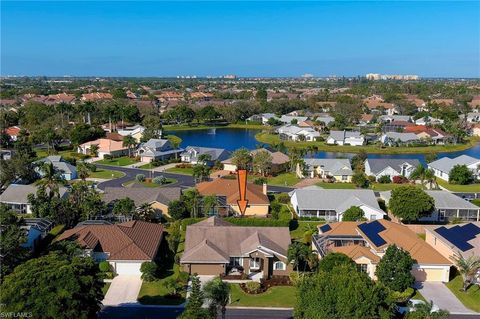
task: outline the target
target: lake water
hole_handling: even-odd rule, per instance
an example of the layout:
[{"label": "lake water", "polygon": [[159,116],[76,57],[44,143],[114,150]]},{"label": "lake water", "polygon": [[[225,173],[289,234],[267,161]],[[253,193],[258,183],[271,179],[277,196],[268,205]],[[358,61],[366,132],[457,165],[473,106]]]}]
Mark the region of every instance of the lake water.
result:
[{"label": "lake water", "polygon": [[[259,132],[258,130],[246,129],[221,128],[219,129],[193,130],[187,131],[175,131],[171,133],[182,138],[182,147],[190,146],[200,146],[207,147],[222,148],[233,151],[242,147],[249,149],[255,149],[259,142],[255,140],[255,134]],[[368,154],[368,158],[401,158],[410,159],[414,158],[419,160],[425,164],[424,154]],[[464,154],[479,158],[480,156],[480,143],[473,147],[463,151],[447,153],[439,153],[437,157],[455,157]],[[351,153],[323,152],[319,152],[313,156],[316,158],[349,158],[355,155]]]}]

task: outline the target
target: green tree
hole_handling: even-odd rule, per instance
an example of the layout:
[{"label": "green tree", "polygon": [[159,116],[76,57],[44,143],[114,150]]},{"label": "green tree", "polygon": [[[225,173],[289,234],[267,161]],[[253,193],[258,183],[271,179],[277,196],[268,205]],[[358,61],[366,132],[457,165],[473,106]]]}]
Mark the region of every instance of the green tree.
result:
[{"label": "green tree", "polygon": [[42,186],[49,190],[49,195],[51,199],[54,195],[59,196],[59,185],[63,185],[65,182],[60,172],[57,170],[55,168],[51,162],[44,162],[40,167],[43,176],[39,183]]},{"label": "green tree", "polygon": [[128,135],[123,138],[122,145],[123,147],[127,147],[128,151],[128,156],[131,157],[131,152],[132,148],[134,148],[137,144],[137,142],[133,136],[129,135]]},{"label": "green tree", "polygon": [[255,171],[255,172],[259,172],[262,176],[266,176],[267,173],[271,170],[272,164],[272,157],[270,153],[265,150],[261,150],[254,153],[253,158],[253,167]]},{"label": "green tree", "polygon": [[179,245],[181,241],[181,226],[180,221],[176,221],[171,224],[171,225],[168,230],[167,241],[170,250],[174,255],[177,253]]},{"label": "green tree", "polygon": [[331,252],[327,254],[319,261],[318,265],[318,269],[321,271],[328,272],[333,271],[334,268],[342,266],[342,267],[346,267],[347,266],[353,268],[351,269],[355,269],[356,265],[352,259],[346,255],[342,253],[337,253]]},{"label": "green tree", "polygon": [[23,220],[17,218],[15,214],[4,205],[0,203],[0,266],[0,279],[12,272],[14,268],[24,261],[28,256],[29,252],[27,248],[22,247],[22,244],[27,240],[25,231],[22,228]]},{"label": "green tree", "polygon": [[156,216],[155,209],[149,204],[151,203],[143,203],[136,209],[134,213],[135,219],[144,221],[151,222],[155,220],[155,214]]},{"label": "green tree", "polygon": [[303,264],[305,270],[305,268],[310,251],[309,247],[302,243],[298,242],[294,242],[289,245],[287,252],[287,255],[288,263],[292,263],[297,272],[299,271],[299,267],[302,263]]},{"label": "green tree", "polygon": [[365,214],[363,210],[359,207],[355,206],[352,206],[343,213],[342,217],[342,221],[356,221],[365,220]]},{"label": "green tree", "polygon": [[216,317],[219,309],[222,315],[222,319],[225,319],[226,307],[229,301],[230,295],[230,287],[228,283],[223,281],[218,276],[212,280],[206,283],[203,288],[205,296],[210,302],[210,306],[209,308],[211,315]]},{"label": "green tree", "polygon": [[143,120],[143,124],[145,128],[145,129],[142,135],[141,141],[144,142],[148,141],[148,140],[161,137],[162,128],[162,124],[160,119],[158,116],[152,115],[146,115]]},{"label": "green tree", "polygon": [[428,153],[426,154],[425,155],[425,159],[427,163],[430,163],[436,160],[437,160],[438,156],[436,153]]},{"label": "green tree", "polygon": [[191,291],[184,312],[180,315],[179,319],[206,319],[213,318],[207,309],[203,308],[202,306],[204,302],[205,297],[203,292],[201,288],[201,283],[199,278],[197,274],[193,274],[191,278]]},{"label": "green tree", "polygon": [[78,163],[76,167],[77,171],[77,174],[79,178],[83,181],[85,181],[88,176],[89,176],[90,172],[90,171],[85,163],[81,162],[82,163]]},{"label": "green tree", "polygon": [[236,166],[238,170],[243,169],[249,169],[251,165],[252,161],[252,158],[249,151],[245,148],[241,148],[236,150],[235,150],[232,155],[232,163]]},{"label": "green tree", "polygon": [[97,157],[98,156],[99,146],[98,144],[94,144],[90,145],[90,154],[95,157]]},{"label": "green tree", "polygon": [[377,266],[375,273],[378,279],[378,281],[390,289],[396,291],[401,292],[412,286],[415,280],[415,279],[411,272],[414,261],[411,257],[409,252],[397,247],[396,245],[390,245],[387,249],[384,255]]},{"label": "green tree", "polygon": [[136,207],[134,201],[128,197],[117,200],[117,201],[114,202],[112,211],[115,215],[126,216],[131,216],[134,214]]},{"label": "green tree", "polygon": [[183,202],[179,200],[174,200],[169,202],[168,206],[168,210],[169,214],[174,220],[178,220],[186,217],[187,211],[186,212],[185,206]]},{"label": "green tree", "polygon": [[393,318],[395,311],[394,304],[390,298],[387,289],[375,284],[365,273],[356,271],[349,266],[340,266],[335,268],[335,271],[321,271],[317,274],[306,277],[300,281],[297,290],[297,294],[296,303],[294,307],[294,317],[298,319],[308,319],[312,318],[321,319],[329,319],[333,318],[344,319],[361,319],[365,318],[376,319],[382,319]]},{"label": "green tree", "polygon": [[464,185],[471,183],[474,180],[472,171],[470,171],[466,165],[456,165],[450,170],[449,177],[449,183],[453,184],[457,184]]},{"label": "green tree", "polygon": [[103,284],[102,276],[97,264],[90,257],[70,257],[54,252],[41,257],[32,259],[20,265],[9,275],[5,277],[0,290],[0,300],[2,304],[2,312],[8,313],[31,312],[37,318],[75,318],[84,319],[95,318],[100,308],[103,297],[102,288]]},{"label": "green tree", "polygon": [[369,183],[367,176],[362,172],[356,172],[352,177],[352,181],[357,187],[366,188],[368,187]]},{"label": "green tree", "polygon": [[364,165],[365,161],[367,158],[367,153],[363,150],[357,154],[352,157],[351,162],[354,171],[359,172],[363,172],[364,170]]},{"label": "green tree", "polygon": [[449,312],[445,310],[439,309],[441,310],[434,311],[433,304],[432,300],[429,302],[416,304],[413,308],[413,310],[407,313],[405,317],[405,319],[448,319],[449,317]]},{"label": "green tree", "polygon": [[412,185],[402,185],[392,190],[390,199],[388,205],[389,210],[397,217],[405,221],[413,221],[430,215],[434,208],[434,199],[420,188]]},{"label": "green tree", "polygon": [[158,268],[157,264],[154,262],[149,261],[141,263],[141,267],[140,270],[142,274],[141,277],[144,280],[148,282],[152,282],[152,281],[156,280],[157,276]]},{"label": "green tree", "polygon": [[100,194],[90,185],[86,182],[82,181],[83,182],[74,183],[71,188],[70,193],[67,200],[71,203],[71,207],[78,212],[76,215],[80,216],[80,219],[85,220],[90,219],[96,215],[101,215],[107,210],[106,205],[103,201]]},{"label": "green tree", "polygon": [[480,257],[473,255],[466,258],[459,254],[453,256],[455,263],[455,265],[461,275],[463,280],[463,284],[462,291],[466,292],[468,288],[474,281],[476,275],[480,269]]}]

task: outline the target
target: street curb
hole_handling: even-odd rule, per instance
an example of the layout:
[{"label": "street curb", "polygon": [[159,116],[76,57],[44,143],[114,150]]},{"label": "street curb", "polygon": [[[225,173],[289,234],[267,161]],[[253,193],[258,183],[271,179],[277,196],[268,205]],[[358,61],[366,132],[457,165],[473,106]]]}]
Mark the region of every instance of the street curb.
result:
[{"label": "street curb", "polygon": [[242,307],[230,306],[225,307],[228,309],[242,309],[259,310],[273,310],[284,311],[293,310],[293,308],[277,307]]}]

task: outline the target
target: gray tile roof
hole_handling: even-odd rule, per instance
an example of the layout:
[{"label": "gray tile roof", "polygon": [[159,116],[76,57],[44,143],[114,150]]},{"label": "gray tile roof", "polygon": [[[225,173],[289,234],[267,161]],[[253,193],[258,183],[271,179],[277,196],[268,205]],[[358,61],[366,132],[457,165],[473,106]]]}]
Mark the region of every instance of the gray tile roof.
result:
[{"label": "gray tile roof", "polygon": [[308,158],[304,158],[304,161],[307,167],[307,170],[312,171],[316,167],[322,167],[322,170],[330,172],[333,175],[353,175],[353,173],[349,159],[326,159]]},{"label": "gray tile roof", "polygon": [[374,193],[372,190],[363,190],[357,189],[353,190],[349,189],[317,189],[310,188],[306,189],[298,189],[293,191],[291,195],[296,194],[299,210],[333,210],[337,212],[342,212],[352,206],[356,206],[365,205],[370,207],[379,211],[381,211]]},{"label": "gray tile roof", "polygon": [[[36,186],[32,185],[10,184],[7,188],[0,196],[0,202],[5,203],[11,203],[28,204],[28,198],[27,198],[29,194],[36,194],[37,190]],[[59,188],[60,197],[62,197],[67,193],[67,189],[63,187]]]},{"label": "gray tile roof", "polygon": [[[426,193],[431,196],[434,200],[436,210],[437,209],[468,209],[479,210],[480,207],[476,206],[471,203],[452,193],[447,191],[437,190],[427,190]],[[380,197],[384,199],[387,205],[391,197],[391,191],[380,192]]]},{"label": "gray tile roof", "polygon": [[475,158],[467,155],[462,155],[455,158],[444,157],[428,164],[429,167],[434,168],[443,172],[450,172],[451,169],[456,165],[471,165],[477,163],[475,162],[480,162],[480,159]]},{"label": "gray tile roof", "polygon": [[298,123],[302,122],[308,119],[308,117],[302,116],[294,116],[282,115],[280,119],[279,120],[284,123],[290,124],[292,120],[296,119]]},{"label": "gray tile roof", "polygon": [[399,140],[402,142],[406,142],[419,140],[418,136],[413,133],[406,133],[392,132],[389,132],[385,133],[385,136],[394,141]]},{"label": "gray tile roof", "polygon": [[362,137],[360,132],[356,131],[347,131],[343,130],[345,131],[330,131],[330,134],[328,138],[332,138],[337,141],[343,141],[347,138],[360,138]]},{"label": "gray tile roof", "polygon": [[367,159],[368,162],[372,173],[375,174],[379,173],[385,169],[385,168],[390,167],[394,169],[398,172],[401,172],[401,169],[402,165],[406,163],[414,167],[420,166],[421,164],[418,159],[384,159],[378,158],[380,159]]},{"label": "gray tile roof", "polygon": [[181,194],[181,187],[163,187],[151,188],[143,187],[139,188],[129,187],[106,187],[103,196],[103,201],[107,203],[124,198],[128,198],[132,199],[137,207],[143,204],[147,203],[149,204],[155,201],[159,202],[163,204],[168,205],[171,201],[179,199]]},{"label": "gray tile roof", "polygon": [[49,156],[36,162],[39,163],[52,163],[55,169],[61,172],[65,173],[69,173],[71,174],[76,172],[77,171],[76,167],[67,162],[63,160],[61,156]]},{"label": "gray tile roof", "polygon": [[217,160],[221,161],[227,159],[231,154],[230,152],[224,149],[220,148],[213,148],[194,146],[187,146],[184,152],[180,154],[181,156],[190,154],[191,150],[193,155],[193,149],[197,154],[197,156],[191,158],[191,160],[195,160],[197,159],[199,155],[206,154],[210,155],[212,161],[217,161]]}]

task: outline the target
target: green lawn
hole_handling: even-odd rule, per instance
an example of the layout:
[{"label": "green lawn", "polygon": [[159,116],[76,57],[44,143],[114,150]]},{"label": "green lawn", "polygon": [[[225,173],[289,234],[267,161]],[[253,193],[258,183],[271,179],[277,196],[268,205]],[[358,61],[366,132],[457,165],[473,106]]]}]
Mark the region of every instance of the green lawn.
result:
[{"label": "green lawn", "polygon": [[37,156],[38,159],[44,158],[50,155],[59,155],[65,158],[74,158],[78,160],[87,158],[90,157],[80,153],[79,153],[74,150],[70,149],[70,150],[55,151],[51,150],[49,154],[46,149],[39,149],[37,148],[33,150],[36,152]]},{"label": "green lawn", "polygon": [[267,180],[269,185],[286,186],[292,186],[299,182],[300,180],[296,175],[296,173],[290,172],[286,173],[283,173],[273,177],[268,177]]},{"label": "green lawn", "polygon": [[387,191],[392,190],[398,187],[403,185],[403,184],[385,183],[372,183],[369,188],[375,191]]},{"label": "green lawn", "polygon": [[290,232],[290,233],[292,240],[299,239],[303,239],[304,234],[306,231],[315,227],[318,225],[326,223],[323,221],[298,221],[298,227]]},{"label": "green lawn", "polygon": [[413,299],[414,299],[426,301],[426,300],[421,293],[417,290],[416,290],[414,295],[410,298]]},{"label": "green lawn", "polygon": [[315,185],[321,187],[325,189],[355,189],[356,187],[354,184],[350,183],[328,183],[320,182],[315,184]]},{"label": "green lawn", "polygon": [[103,288],[102,286],[102,291],[105,296],[111,284],[110,282],[105,282]]},{"label": "green lawn", "polygon": [[107,160],[107,159],[100,160],[95,162],[95,163],[108,165],[117,166],[125,166],[137,163],[139,162],[134,159],[129,157],[125,156],[124,157],[120,157]]},{"label": "green lawn", "polygon": [[[113,170],[109,170],[97,168],[98,169],[94,172],[90,172],[89,177],[90,178],[109,179],[114,179],[122,177],[125,175],[123,172]],[[113,174],[113,178],[112,176]]]},{"label": "green lawn", "polygon": [[257,307],[293,307],[295,303],[296,299],[296,288],[291,286],[278,286],[269,288],[265,293],[253,295],[247,294],[242,290],[238,284],[231,284],[231,301],[230,306]]},{"label": "green lawn", "polygon": [[123,184],[124,186],[129,185],[134,183],[139,184],[140,184],[146,187],[153,188],[165,186],[172,184],[177,182],[177,180],[172,178],[166,178],[167,182],[165,184],[159,185],[161,184],[156,184],[152,182],[148,182],[146,181],[142,182],[138,182],[134,180],[128,181]]},{"label": "green lawn", "polygon": [[193,168],[191,167],[187,167],[183,168],[179,167],[174,167],[166,170],[166,172],[180,174],[184,175],[188,175],[192,176],[193,174]]},{"label": "green lawn", "polygon": [[466,293],[461,291],[460,290],[463,284],[461,276],[458,276],[446,284],[446,285],[459,300],[468,308],[477,312],[480,312],[480,288],[478,285],[474,285],[470,286]]},{"label": "green lawn", "polygon": [[455,145],[439,145],[415,147],[381,147],[377,145],[352,146],[348,145],[328,145],[322,141],[305,142],[293,141],[281,141],[278,135],[273,134],[266,132],[259,132],[255,137],[257,141],[267,144],[276,144],[283,142],[288,147],[305,148],[312,145],[317,146],[319,151],[341,152],[346,153],[358,153],[363,150],[368,153],[385,154],[423,154],[431,152],[452,152],[461,151],[473,147],[480,139],[478,138],[470,138],[467,143]]},{"label": "green lawn", "polygon": [[449,184],[448,182],[438,178],[437,183],[441,186],[451,191],[456,192],[480,192],[480,184],[475,184],[461,185]]}]

